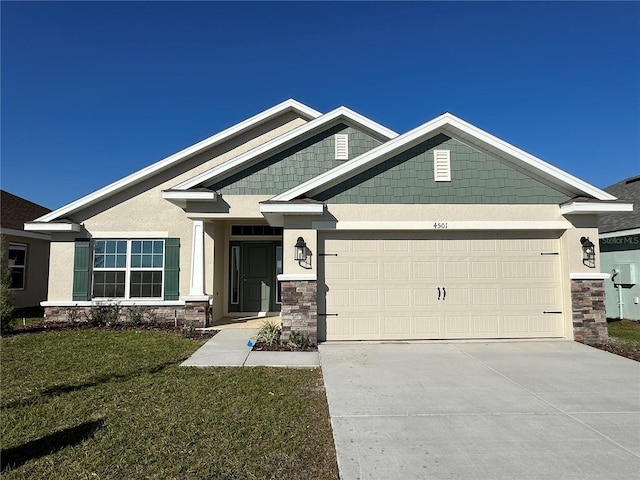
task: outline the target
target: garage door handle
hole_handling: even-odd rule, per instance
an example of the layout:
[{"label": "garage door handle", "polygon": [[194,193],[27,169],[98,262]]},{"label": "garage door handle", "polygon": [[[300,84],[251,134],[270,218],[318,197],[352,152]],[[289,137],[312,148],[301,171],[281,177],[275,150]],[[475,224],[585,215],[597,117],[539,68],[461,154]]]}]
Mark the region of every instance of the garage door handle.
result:
[{"label": "garage door handle", "polygon": [[446,290],[443,286],[443,302],[446,298]]},{"label": "garage door handle", "polygon": [[441,296],[441,291],[440,287],[437,287],[438,293],[438,299],[436,300],[440,300]]}]

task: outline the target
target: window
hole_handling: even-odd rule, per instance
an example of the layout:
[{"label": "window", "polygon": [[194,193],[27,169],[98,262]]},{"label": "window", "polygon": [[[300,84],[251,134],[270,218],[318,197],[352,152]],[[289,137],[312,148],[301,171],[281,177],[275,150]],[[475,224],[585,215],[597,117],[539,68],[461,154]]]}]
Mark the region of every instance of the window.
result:
[{"label": "window", "polygon": [[8,258],[10,273],[10,289],[25,289],[26,258],[26,254],[27,246],[23,244],[14,244],[12,243],[9,245]]},{"label": "window", "polygon": [[348,160],[348,134],[335,134],[335,160]]},{"label": "window", "polygon": [[93,251],[93,284],[92,298],[162,298],[163,293],[164,241],[160,240],[95,240]]},{"label": "window", "polygon": [[[279,245],[275,247],[276,257],[276,277],[283,273],[283,246]],[[281,281],[276,280],[277,285],[276,292],[276,303],[281,304]]]},{"label": "window", "polygon": [[231,299],[231,304],[239,304],[240,276],[240,246],[232,246],[231,253],[231,286],[230,291]]},{"label": "window", "polygon": [[282,236],[283,232],[283,227],[274,227],[267,225],[232,225],[231,230],[231,235],[236,236]]},{"label": "window", "polygon": [[436,182],[447,181],[451,181],[450,154],[450,150],[433,150],[434,162],[434,179]]}]

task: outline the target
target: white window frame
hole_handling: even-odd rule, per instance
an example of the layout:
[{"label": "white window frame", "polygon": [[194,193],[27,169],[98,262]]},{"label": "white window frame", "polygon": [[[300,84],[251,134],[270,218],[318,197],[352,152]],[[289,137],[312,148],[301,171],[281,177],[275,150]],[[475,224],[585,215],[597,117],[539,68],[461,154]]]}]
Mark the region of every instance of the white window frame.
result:
[{"label": "white window frame", "polygon": [[18,269],[22,269],[22,286],[18,287],[11,287],[10,290],[15,291],[21,291],[25,289],[26,281],[26,277],[27,255],[28,253],[27,244],[17,243],[9,243],[9,255],[12,250],[20,250],[24,251],[24,264],[20,265],[16,265],[12,260],[9,260],[9,266],[10,270]]},{"label": "white window frame", "polygon": [[[92,270],[91,275],[91,296],[92,300],[101,300],[116,299],[142,301],[149,300],[160,300],[164,298],[165,262],[165,255],[166,243],[164,239],[158,238],[131,239],[113,238],[102,238],[93,240],[106,242],[113,241],[126,241],[126,262],[125,267],[95,267],[95,242],[92,246],[91,266]],[[137,241],[158,241],[162,242],[162,267],[131,267],[132,247],[132,243]],[[124,297],[94,297],[93,294],[95,272],[120,272],[124,270],[125,274],[125,293]],[[131,273],[136,272],[146,272],[149,271],[157,271],[162,272],[161,291],[159,297],[131,297]]]}]

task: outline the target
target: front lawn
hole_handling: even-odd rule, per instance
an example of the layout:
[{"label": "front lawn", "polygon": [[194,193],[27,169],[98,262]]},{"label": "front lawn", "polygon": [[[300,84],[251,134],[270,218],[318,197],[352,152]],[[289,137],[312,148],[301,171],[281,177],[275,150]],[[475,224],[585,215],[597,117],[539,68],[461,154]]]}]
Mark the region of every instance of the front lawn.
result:
[{"label": "front lawn", "polygon": [[638,350],[640,350],[640,322],[627,319],[620,320],[616,319],[617,320],[608,319],[608,329],[610,341],[614,343]]},{"label": "front lawn", "polygon": [[3,476],[7,478],[90,479],[189,479],[338,478],[335,453],[321,371],[259,368],[185,368],[178,365],[203,343],[164,332],[140,331],[71,330],[18,335],[1,339],[2,385],[0,396]]}]

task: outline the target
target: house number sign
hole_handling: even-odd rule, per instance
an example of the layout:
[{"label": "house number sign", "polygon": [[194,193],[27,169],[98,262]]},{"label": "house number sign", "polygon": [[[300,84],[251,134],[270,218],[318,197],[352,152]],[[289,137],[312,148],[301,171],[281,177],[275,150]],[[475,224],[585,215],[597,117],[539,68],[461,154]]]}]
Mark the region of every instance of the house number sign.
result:
[{"label": "house number sign", "polygon": [[448,222],[436,222],[433,224],[433,228],[436,229],[447,229],[448,227]]}]

